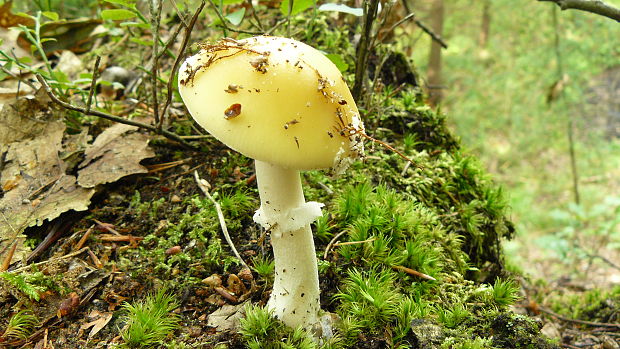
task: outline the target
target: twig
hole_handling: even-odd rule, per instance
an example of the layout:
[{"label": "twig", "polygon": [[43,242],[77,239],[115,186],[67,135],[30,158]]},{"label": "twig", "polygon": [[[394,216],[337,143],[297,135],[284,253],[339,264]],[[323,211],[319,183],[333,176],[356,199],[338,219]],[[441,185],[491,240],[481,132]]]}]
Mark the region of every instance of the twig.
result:
[{"label": "twig", "polygon": [[135,126],[139,128],[145,129],[164,136],[169,139],[173,140],[190,149],[196,150],[197,148],[186,141],[176,134],[164,129],[160,129],[157,127],[132,120],[127,119],[96,110],[91,110],[87,113],[85,108],[79,107],[63,101],[56,96],[45,79],[41,76],[37,74],[37,79],[45,89],[49,97],[56,103],[66,109],[76,111],[86,115],[96,116],[102,118],[124,124]]},{"label": "twig", "polygon": [[149,6],[151,18],[151,26],[153,33],[153,48],[151,68],[151,84],[153,103],[153,110],[155,123],[161,128],[163,124],[163,113],[160,120],[158,97],[157,93],[158,91],[157,86],[159,62],[158,58],[159,30],[161,18],[162,4],[162,0],[149,0]]},{"label": "twig", "polygon": [[338,238],[339,238],[347,232],[345,231],[343,231],[337,234],[331,239],[326,248],[323,257],[323,259],[326,260],[329,252],[332,247],[336,242]]},{"label": "twig", "polygon": [[181,14],[181,11],[178,6],[175,0],[170,0],[170,1],[173,5],[175,8],[180,19],[181,19],[181,22],[185,28],[189,27],[189,24],[186,19],[185,17],[186,16]]},{"label": "twig", "polygon": [[98,76],[100,60],[101,60],[101,56],[97,56],[93,69],[92,78],[88,97],[86,107],[86,113],[89,113],[91,108],[92,99],[96,88],[96,81]]},{"label": "twig", "polygon": [[4,67],[5,66],[0,66],[0,70],[6,74],[19,81],[24,83],[30,87],[33,91],[37,91],[37,87],[31,82],[25,79],[22,80],[22,78]]},{"label": "twig", "polygon": [[92,220],[100,227],[115,235],[121,236],[123,234],[121,234],[117,231],[109,226],[112,224],[107,224],[95,219]]},{"label": "twig", "polygon": [[[399,26],[405,22],[415,17],[415,13],[409,13],[409,14],[392,25],[387,31],[387,33],[389,33],[393,31]],[[383,37],[383,39],[387,38],[387,35]]]},{"label": "twig", "polygon": [[365,138],[386,148],[392,151],[402,158],[410,163],[420,169],[424,169],[423,165],[418,164],[404,154],[387,143],[370,136],[363,132],[357,132],[357,131],[353,134],[358,134]]},{"label": "twig", "polygon": [[[580,203],[579,176],[576,157],[574,135],[574,125],[572,113],[568,113],[567,118],[567,126],[568,149],[571,169],[572,181],[573,186],[572,187],[573,195],[575,204],[579,205]],[[554,48],[556,56],[558,81],[561,81],[565,75],[563,69],[563,63],[560,42],[560,33],[559,24],[555,7],[553,9],[552,15],[554,27]],[[565,97],[561,90],[559,97]]]},{"label": "twig", "polygon": [[539,305],[538,309],[542,312],[547,314],[562,321],[575,323],[589,326],[602,327],[607,327],[620,329],[620,324],[595,322],[583,320],[575,319],[568,318],[559,314],[558,314],[547,308]]},{"label": "twig", "polygon": [[88,246],[79,250],[60,257],[55,258],[51,258],[47,260],[40,262],[28,265],[12,270],[8,272],[14,273],[18,273],[26,270],[33,267],[33,266],[38,267],[45,264],[58,261],[69,258],[73,257],[89,250]]},{"label": "twig", "polygon": [[86,242],[88,238],[92,232],[94,227],[94,225],[91,225],[80,239],[76,245],[75,244],[74,250],[78,250],[82,248]]},{"label": "twig", "polygon": [[213,198],[209,192],[209,183],[205,180],[200,178],[197,171],[194,171],[194,176],[197,184],[201,190],[214,205],[215,206],[219,222],[224,236],[227,242],[231,248],[233,252],[238,259],[245,268],[249,268],[248,266],[241,257],[230,237],[225,220],[221,207],[217,201]]},{"label": "twig", "polygon": [[419,20],[415,18],[413,20],[416,24],[419,27],[425,32],[435,41],[441,45],[444,49],[448,49],[448,46],[440,35],[436,34],[434,31],[427,27],[424,23]]},{"label": "twig", "polygon": [[211,6],[212,6],[221,22],[221,24],[224,29],[229,31],[241,33],[253,35],[259,35],[263,34],[263,31],[259,32],[249,31],[231,28],[226,24],[226,20],[217,6],[212,0],[208,0]]},{"label": "twig", "polygon": [[[196,22],[199,15],[202,11],[206,4],[204,0],[202,1],[198,8],[194,14],[188,26],[185,31],[181,47],[173,65],[172,69],[172,73],[169,79],[167,87],[167,95],[166,100],[164,106],[162,110],[162,116],[166,114],[167,110],[171,103],[173,91],[174,75],[177,71],[181,61],[184,59],[184,54],[191,35],[192,30]],[[163,129],[160,126],[159,129]]]},{"label": "twig", "polygon": [[4,271],[8,270],[11,261],[13,257],[17,247],[18,241],[14,241],[10,249],[6,255],[0,267],[0,272],[4,272]]},{"label": "twig", "polygon": [[603,1],[599,0],[537,0],[543,2],[551,2],[559,6],[563,10],[572,9],[579,10],[592,13],[612,19],[620,23],[620,9],[608,4]]},{"label": "twig", "polygon": [[332,246],[332,247],[336,247],[343,246],[359,244],[375,241],[377,239],[375,238],[371,238],[369,239],[358,241],[351,241],[339,243],[334,243]]},{"label": "twig", "polygon": [[366,65],[369,54],[369,49],[370,47],[372,27],[378,11],[379,0],[370,0],[364,2],[364,21],[362,29],[362,34],[359,42],[357,46],[354,85],[352,91],[352,95],[355,100],[359,100],[360,99],[367,68]]},{"label": "twig", "polygon": [[402,271],[408,274],[432,281],[436,281],[436,279],[431,276],[417,271],[413,269],[402,266],[396,265],[392,265],[391,267],[396,270]]}]

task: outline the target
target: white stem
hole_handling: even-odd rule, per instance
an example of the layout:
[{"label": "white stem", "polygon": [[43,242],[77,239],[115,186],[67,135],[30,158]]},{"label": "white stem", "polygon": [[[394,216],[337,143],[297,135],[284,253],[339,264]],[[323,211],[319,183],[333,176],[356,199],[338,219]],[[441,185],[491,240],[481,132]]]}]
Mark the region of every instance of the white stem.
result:
[{"label": "white stem", "polygon": [[273,289],[267,307],[274,311],[274,315],[291,327],[302,326],[308,328],[315,325],[318,321],[318,313],[320,309],[318,273],[315,249],[310,224],[315,219],[317,215],[308,214],[304,207],[305,201],[301,185],[299,171],[285,168],[256,160],[256,176],[261,202],[261,207],[255,216],[255,220],[270,227],[275,266],[275,277]]}]

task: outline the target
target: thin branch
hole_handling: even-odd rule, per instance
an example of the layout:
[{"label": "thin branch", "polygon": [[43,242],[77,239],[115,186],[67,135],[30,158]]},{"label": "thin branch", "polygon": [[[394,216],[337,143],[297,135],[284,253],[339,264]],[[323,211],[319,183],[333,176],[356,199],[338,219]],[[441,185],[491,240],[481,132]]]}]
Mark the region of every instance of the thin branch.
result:
[{"label": "thin branch", "polygon": [[258,32],[236,29],[228,27],[226,20],[217,6],[212,0],[208,0],[210,4],[213,8],[215,10],[216,14],[221,22],[221,26],[226,30],[234,32],[242,33],[252,35],[260,35],[264,33],[262,31]]},{"label": "thin branch", "polygon": [[159,128],[162,128],[164,116],[159,114],[158,91],[157,86],[159,63],[158,56],[159,34],[159,29],[161,20],[162,0],[151,0],[149,4],[151,19],[151,26],[153,29],[153,47],[151,73],[151,84],[153,103],[153,110],[155,122]]},{"label": "thin branch", "polygon": [[4,67],[5,66],[0,66],[0,70],[6,74],[19,81],[24,83],[30,87],[33,91],[37,91],[37,87],[31,82],[26,79],[22,79],[21,76],[19,76],[15,74],[9,70]]},{"label": "thin branch", "polygon": [[424,23],[419,20],[415,18],[413,18],[413,20],[416,24],[419,27],[425,32],[435,41],[441,45],[444,49],[448,49],[448,46],[440,35],[436,34],[434,31],[427,27]]},{"label": "thin branch", "polygon": [[185,54],[184,54],[190,38],[192,30],[197,20],[199,15],[202,11],[206,4],[204,0],[202,0],[200,5],[194,14],[188,26],[185,31],[181,47],[173,65],[171,75],[170,75],[167,87],[167,95],[165,103],[161,114],[162,116],[166,114],[167,110],[171,103],[172,99],[174,79],[174,74],[176,74],[181,61],[184,59]]},{"label": "thin branch", "polygon": [[86,107],[86,113],[89,113],[91,108],[92,100],[96,86],[97,76],[98,78],[99,67],[101,56],[97,56],[96,60],[94,64],[91,83]]},{"label": "thin branch", "polygon": [[358,101],[361,96],[362,91],[367,69],[366,65],[369,55],[373,23],[377,16],[379,0],[370,0],[364,2],[364,20],[361,37],[357,47],[357,53],[355,68],[355,74],[354,85],[352,91],[353,98]]},{"label": "thin branch", "polygon": [[229,234],[223,213],[219,204],[212,196],[209,192],[209,183],[205,180],[200,178],[197,171],[194,171],[194,176],[197,183],[199,187],[211,202],[214,204],[223,234],[227,242],[231,248],[233,252],[238,259],[245,268],[249,268],[240,255],[232,241]]},{"label": "thin branch", "polygon": [[595,322],[568,318],[554,312],[550,309],[539,305],[538,309],[543,312],[553,317],[566,322],[570,322],[585,325],[597,327],[607,327],[620,329],[620,324]]},{"label": "thin branch", "polygon": [[[398,21],[391,26],[387,31],[387,33],[393,32],[396,28],[405,22],[415,17],[415,13],[409,13],[409,14]],[[381,41],[384,41],[387,36],[387,35],[382,39],[385,39]]]},{"label": "thin branch", "polygon": [[119,123],[135,126],[139,128],[145,129],[164,136],[169,139],[173,140],[190,149],[196,150],[197,148],[186,141],[176,134],[164,129],[160,129],[157,127],[132,120],[127,119],[96,110],[91,110],[87,112],[85,108],[76,106],[61,100],[54,94],[46,80],[42,76],[37,74],[37,79],[45,89],[49,97],[56,103],[66,109],[75,111],[87,115],[95,116]]},{"label": "thin branch", "polygon": [[620,9],[608,4],[603,1],[599,0],[537,0],[543,2],[551,2],[559,6],[562,10],[573,9],[592,13],[612,19],[620,23]]}]

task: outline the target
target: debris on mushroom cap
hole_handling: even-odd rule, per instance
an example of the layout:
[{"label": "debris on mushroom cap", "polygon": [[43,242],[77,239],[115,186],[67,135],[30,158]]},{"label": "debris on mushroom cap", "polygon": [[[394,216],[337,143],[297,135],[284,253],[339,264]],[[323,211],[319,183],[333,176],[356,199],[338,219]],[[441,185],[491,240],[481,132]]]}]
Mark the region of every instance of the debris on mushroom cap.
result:
[{"label": "debris on mushroom cap", "polygon": [[342,171],[355,159],[363,156],[363,127],[357,108],[349,90],[337,67],[319,51],[305,44],[291,39],[268,36],[259,36],[241,40],[223,39],[216,43],[202,45],[199,53],[187,59],[179,72],[179,91],[189,111],[200,125],[225,144],[248,157],[290,168],[302,170],[310,169],[333,168],[338,172]]}]

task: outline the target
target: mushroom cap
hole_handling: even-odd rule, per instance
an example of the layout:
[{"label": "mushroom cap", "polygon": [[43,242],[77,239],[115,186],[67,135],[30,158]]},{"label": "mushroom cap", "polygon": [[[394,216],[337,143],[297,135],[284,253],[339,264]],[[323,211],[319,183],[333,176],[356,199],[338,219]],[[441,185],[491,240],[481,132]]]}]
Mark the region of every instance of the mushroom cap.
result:
[{"label": "mushroom cap", "polygon": [[240,40],[224,39],[214,44],[202,45],[200,52],[184,61],[179,74],[179,90],[186,107],[197,122],[216,138],[233,149],[251,158],[288,168],[302,170],[332,168],[338,172],[346,168],[350,162],[363,155],[362,134],[364,130],[355,102],[339,70],[327,57],[317,50],[303,43],[287,38],[268,36],[258,36]]}]

